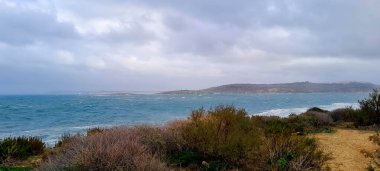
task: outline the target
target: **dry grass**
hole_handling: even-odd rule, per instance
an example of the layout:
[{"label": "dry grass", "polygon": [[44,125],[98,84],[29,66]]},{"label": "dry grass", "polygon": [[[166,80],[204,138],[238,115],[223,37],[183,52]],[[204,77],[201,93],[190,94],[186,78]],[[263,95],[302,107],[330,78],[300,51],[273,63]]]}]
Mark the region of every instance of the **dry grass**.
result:
[{"label": "dry grass", "polygon": [[318,146],[315,139],[311,138],[307,138],[302,136],[276,136],[272,137],[268,137],[265,142],[260,152],[259,162],[252,164],[259,167],[254,170],[280,170],[301,171],[328,170],[324,165],[324,164],[328,158],[322,151],[318,149]]},{"label": "dry grass", "polygon": [[72,140],[62,144],[57,155],[53,155],[49,156],[45,163],[40,166],[39,170],[129,170],[139,170],[143,171],[156,170],[169,170],[164,163],[161,162],[159,157],[152,152],[146,144],[145,146],[142,142],[144,138],[142,131],[150,128],[114,128],[103,131],[101,134],[94,134],[90,136],[80,137],[73,137]]},{"label": "dry grass", "polygon": [[333,170],[340,170],[345,171],[352,170],[357,171],[366,170],[371,165],[372,160],[370,157],[366,157],[364,151],[368,154],[373,154],[379,147],[368,139],[376,132],[370,131],[366,131],[343,129],[339,129],[334,133],[322,133],[314,134],[313,137],[317,138],[321,148],[327,153],[331,153],[332,160],[329,160],[327,163],[329,167]]}]

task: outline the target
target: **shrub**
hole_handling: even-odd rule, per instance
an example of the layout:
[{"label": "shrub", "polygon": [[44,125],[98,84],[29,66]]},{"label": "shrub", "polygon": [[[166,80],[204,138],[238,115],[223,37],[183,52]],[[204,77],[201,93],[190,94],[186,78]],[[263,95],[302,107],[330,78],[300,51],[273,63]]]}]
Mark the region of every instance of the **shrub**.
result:
[{"label": "shrub", "polygon": [[297,125],[291,122],[290,123],[288,119],[277,117],[267,117],[267,118],[263,120],[264,124],[263,126],[262,124],[262,128],[267,136],[270,135],[276,134],[283,135],[289,135],[297,131],[296,130]]},{"label": "shrub", "polygon": [[146,146],[148,148],[152,155],[156,155],[160,156],[165,155],[167,151],[168,151],[167,146],[168,145],[164,136],[164,130],[159,128],[146,125],[142,125],[144,126],[138,126],[133,129],[130,129],[131,133],[132,134],[139,135],[139,142]]},{"label": "shrub", "polygon": [[[255,116],[250,118],[244,110],[237,109],[231,106],[220,106],[208,111],[201,109],[193,111],[191,117],[186,121],[181,123],[180,130],[182,137],[185,142],[185,146],[190,147],[173,157],[177,159],[185,166],[193,167],[193,169],[198,170],[206,165],[210,170],[219,170],[239,168],[245,170],[319,170],[323,169],[323,165],[327,158],[317,147],[315,140],[302,136],[297,136],[293,134],[300,127],[304,128],[313,126],[313,130],[332,123],[332,119],[325,112],[323,115],[318,112],[310,112],[296,117],[305,124],[303,125],[287,118],[260,116]],[[216,168],[211,169],[211,163],[219,163]],[[194,163],[198,166],[194,167]]]},{"label": "shrub", "polygon": [[302,115],[311,116],[309,117],[313,118],[313,122],[316,127],[325,126],[331,126],[333,124],[333,120],[330,114],[329,113],[317,112],[307,112]]},{"label": "shrub", "polygon": [[103,132],[105,130],[103,128],[95,127],[96,128],[91,128],[87,130],[86,135],[89,136],[99,133]]},{"label": "shrub", "polygon": [[334,122],[342,121],[347,122],[353,122],[355,119],[354,113],[355,111],[356,110],[351,107],[345,107],[347,108],[342,108],[336,109],[330,112],[330,116],[331,116]]},{"label": "shrub", "polygon": [[24,166],[0,166],[0,171],[28,171],[33,170],[33,167],[28,166],[22,167]]},{"label": "shrub", "polygon": [[329,156],[324,155],[322,151],[318,149],[315,139],[302,136],[280,136],[271,136],[266,138],[264,142],[265,142],[260,151],[261,156],[258,162],[252,164],[251,169],[256,170],[320,170],[327,169],[323,166],[328,157]]},{"label": "shrub", "polygon": [[305,112],[317,112],[326,113],[330,111],[326,110],[316,107],[313,107],[309,109]]},{"label": "shrub", "polygon": [[24,159],[30,156],[42,154],[44,151],[45,145],[40,138],[36,137],[10,137],[4,139],[0,141],[0,163],[2,163],[7,160],[14,159]]},{"label": "shrub", "polygon": [[288,121],[293,124],[294,124],[294,127],[295,131],[300,132],[309,133],[316,132],[320,132],[330,128],[333,123],[333,120],[329,113],[324,113],[320,112],[310,111],[311,112],[307,112],[297,115],[293,115],[289,116]]},{"label": "shrub", "polygon": [[257,150],[260,144],[261,132],[255,125],[251,124],[250,118],[245,110],[237,109],[232,106],[219,106],[208,111],[201,109],[193,111],[187,123],[184,124],[181,128],[181,137],[185,140],[186,144],[185,144],[190,150],[210,156],[212,158],[222,159],[239,165],[241,162],[240,160],[248,157]]},{"label": "shrub", "polygon": [[160,158],[154,155],[147,146],[141,143],[141,134],[135,134],[138,132],[133,128],[114,128],[105,130],[102,133],[98,133],[90,136],[74,137],[62,144],[58,149],[59,153],[48,156],[44,163],[40,166],[39,170],[167,170],[166,165],[161,162]]},{"label": "shrub", "polygon": [[355,127],[370,126],[375,124],[375,121],[373,115],[364,111],[360,109],[354,109],[351,107],[346,108],[333,110],[330,114],[335,122],[341,121],[346,122],[352,122]]},{"label": "shrub", "polygon": [[67,144],[80,138],[81,138],[81,135],[79,134],[73,135],[68,133],[64,133],[55,145],[55,148],[63,146],[65,144]]},{"label": "shrub", "polygon": [[373,123],[378,124],[380,123],[380,94],[379,90],[374,89],[372,93],[370,93],[368,98],[359,101],[360,109],[369,117],[370,117]]},{"label": "shrub", "polygon": [[352,122],[354,122],[354,126],[356,127],[363,126],[367,126],[375,124],[375,120],[372,114],[366,112],[360,109],[358,109],[353,111],[348,115],[352,116]]},{"label": "shrub", "polygon": [[363,100],[359,100],[360,109],[353,109],[352,107],[348,107],[340,109],[337,109],[331,112],[330,113],[330,114],[335,122],[340,121],[349,122],[353,122],[354,126],[358,127],[376,125],[380,124],[380,94],[379,90],[373,90],[373,92],[369,94],[368,98],[367,98]]}]

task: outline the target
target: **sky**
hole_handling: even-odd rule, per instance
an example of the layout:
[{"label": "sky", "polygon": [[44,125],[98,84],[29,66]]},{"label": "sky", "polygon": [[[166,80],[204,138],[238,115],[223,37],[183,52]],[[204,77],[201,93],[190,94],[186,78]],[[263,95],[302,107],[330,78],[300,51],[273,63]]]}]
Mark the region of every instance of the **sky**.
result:
[{"label": "sky", "polygon": [[190,0],[49,0],[0,0],[0,94],[30,94],[64,92],[99,91],[160,91],[182,89],[198,89],[230,83],[279,83],[305,81],[318,82],[360,81],[380,84],[380,1],[376,0],[282,0]]}]

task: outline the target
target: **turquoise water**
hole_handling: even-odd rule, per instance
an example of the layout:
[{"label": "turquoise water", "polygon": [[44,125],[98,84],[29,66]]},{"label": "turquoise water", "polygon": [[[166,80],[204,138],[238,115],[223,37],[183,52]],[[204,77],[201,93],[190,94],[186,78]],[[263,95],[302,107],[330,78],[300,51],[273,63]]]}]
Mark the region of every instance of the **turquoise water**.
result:
[{"label": "turquoise water", "polygon": [[368,93],[284,93],[282,94],[220,94],[198,95],[160,95],[156,94],[146,95],[110,96],[82,95],[66,95],[0,96],[0,138],[11,136],[39,136],[50,145],[55,143],[60,136],[64,133],[81,133],[85,130],[92,127],[108,127],[118,125],[133,125],[146,123],[153,124],[161,124],[176,119],[186,118],[192,110],[202,107],[207,108],[219,105],[234,105],[238,107],[245,108],[250,114],[273,115],[286,116],[291,113],[300,113],[310,107],[315,106],[331,110],[335,108],[347,106],[357,106],[357,101],[366,97]]}]

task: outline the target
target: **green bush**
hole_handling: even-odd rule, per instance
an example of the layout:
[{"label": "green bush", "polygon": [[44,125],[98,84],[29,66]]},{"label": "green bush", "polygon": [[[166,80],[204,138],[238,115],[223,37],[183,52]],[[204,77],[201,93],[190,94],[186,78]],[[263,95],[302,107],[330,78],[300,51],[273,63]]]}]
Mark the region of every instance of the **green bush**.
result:
[{"label": "green bush", "polygon": [[335,122],[343,121],[344,122],[353,122],[355,119],[355,109],[354,109],[351,107],[345,107],[347,108],[342,108],[336,109],[330,112],[330,114],[332,118],[334,121]]},{"label": "green bush", "polygon": [[335,122],[351,122],[356,127],[370,126],[379,123],[376,123],[376,118],[373,114],[361,109],[354,109],[351,107],[347,107],[345,108],[337,109],[332,111],[330,114],[334,121]]},{"label": "green bush", "polygon": [[360,108],[363,113],[368,117],[371,118],[371,123],[378,124],[380,123],[380,94],[379,90],[374,89],[372,93],[370,93],[368,98],[359,101]]},{"label": "green bush", "polygon": [[297,124],[290,122],[289,121],[289,120],[285,118],[273,117],[269,117],[263,120],[264,124],[262,127],[264,131],[267,136],[270,135],[276,134],[281,135],[289,135],[296,132]]},{"label": "green bush", "polygon": [[356,127],[363,126],[367,126],[376,124],[374,117],[371,113],[368,113],[360,109],[357,109],[352,111],[348,114],[353,118],[351,118],[351,122],[354,122],[354,126]]},{"label": "green bush", "polygon": [[[318,129],[327,125],[331,125],[330,117],[332,118],[332,122],[353,122],[354,126],[359,127],[376,125],[380,125],[380,91],[375,89],[374,88],[373,92],[369,93],[368,97],[362,100],[358,100],[360,109],[353,109],[352,107],[348,107],[334,110],[330,112],[314,107],[309,109],[308,111],[301,115],[296,117],[290,117],[291,120],[302,120],[302,123],[308,125],[310,129]],[[315,116],[310,116],[310,114]],[[301,119],[298,117],[303,117]],[[307,116],[300,116],[305,115]]]},{"label": "green bush", "polygon": [[191,116],[187,121],[182,123],[181,134],[190,150],[174,157],[183,161],[181,161],[186,167],[197,162],[198,168],[205,168],[200,163],[203,161],[209,164],[210,167],[213,162],[219,163],[217,169],[210,169],[215,170],[239,168],[249,170],[297,170],[298,168],[320,170],[325,160],[325,156],[317,147],[316,142],[312,139],[302,136],[294,135],[298,128],[308,129],[313,126],[312,130],[329,125],[332,119],[327,117],[325,119],[325,112],[322,117],[318,112],[310,112],[297,117],[301,124],[287,118],[260,116],[249,117],[244,110],[237,109],[231,106],[220,106],[208,111],[201,109],[194,111]]},{"label": "green bush", "polygon": [[246,111],[242,109],[237,109],[232,106],[219,106],[208,111],[201,109],[193,111],[189,119],[181,128],[181,135],[185,141],[187,146],[190,150],[204,154],[215,158],[219,158],[236,164],[240,164],[240,159],[248,157],[257,150],[260,144],[261,132],[255,125],[251,124],[251,120]]},{"label": "green bush", "polygon": [[277,135],[275,136],[266,137],[264,145],[261,148],[260,153],[261,155],[258,161],[252,163],[252,167],[248,167],[254,170],[321,170],[325,169],[323,165],[328,158],[321,150],[319,150],[315,139],[302,136],[286,136]]},{"label": "green bush", "polygon": [[290,115],[288,119],[288,122],[292,123],[296,132],[307,133],[323,132],[324,131],[328,129],[330,129],[333,124],[333,120],[329,113],[326,113],[311,111],[296,115]]},{"label": "green bush", "polygon": [[4,139],[0,141],[0,163],[4,162],[5,160],[12,159],[24,159],[30,156],[42,154],[44,152],[45,146],[45,145],[40,138],[36,137],[10,137]]},{"label": "green bush", "polygon": [[9,166],[0,166],[0,171],[28,171],[33,170],[33,167],[25,167]]}]

